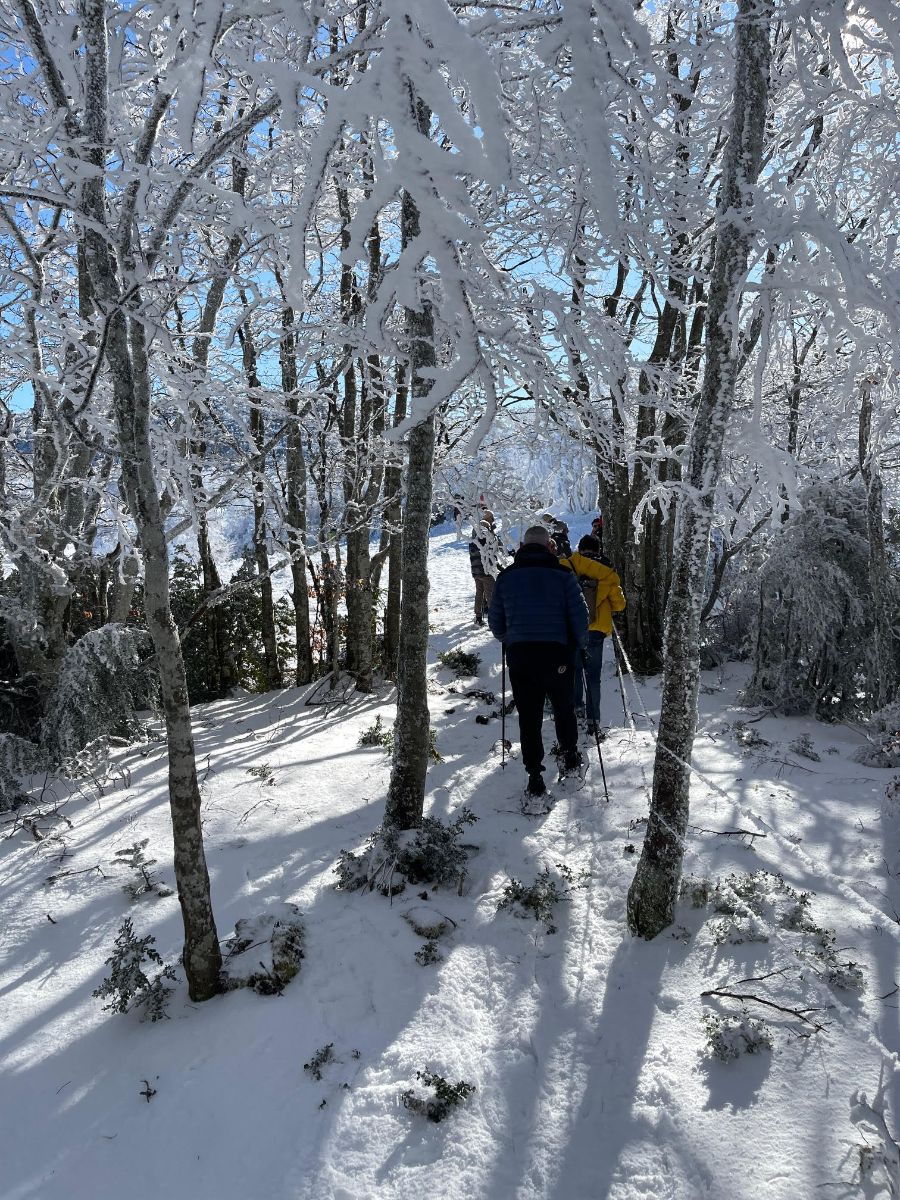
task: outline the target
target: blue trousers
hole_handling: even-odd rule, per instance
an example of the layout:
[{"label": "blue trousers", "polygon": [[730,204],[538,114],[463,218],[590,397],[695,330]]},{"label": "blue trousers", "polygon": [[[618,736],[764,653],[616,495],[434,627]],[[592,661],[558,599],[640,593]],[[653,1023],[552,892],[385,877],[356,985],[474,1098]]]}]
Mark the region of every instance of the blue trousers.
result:
[{"label": "blue trousers", "polygon": [[601,674],[604,642],[607,635],[600,631],[589,630],[584,661],[579,660],[576,664],[575,683],[575,704],[578,711],[586,708],[584,677],[585,672],[594,710],[587,713],[588,718],[596,722],[600,721]]}]

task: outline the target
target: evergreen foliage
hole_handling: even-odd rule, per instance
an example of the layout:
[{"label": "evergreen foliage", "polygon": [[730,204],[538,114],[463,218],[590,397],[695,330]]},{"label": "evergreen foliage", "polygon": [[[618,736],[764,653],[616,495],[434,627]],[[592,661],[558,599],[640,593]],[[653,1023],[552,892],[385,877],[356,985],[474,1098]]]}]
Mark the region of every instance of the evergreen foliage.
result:
[{"label": "evergreen foliage", "polygon": [[[394,743],[394,728],[384,728],[380,714],[373,724],[365,729],[361,734],[357,744],[361,747],[381,746],[389,753],[393,753]],[[432,728],[429,731],[429,756],[431,761],[437,763],[443,762],[443,758],[436,746],[436,730]]]},{"label": "evergreen foliage", "polygon": [[900,767],[900,699],[872,714],[867,724],[868,743],[855,754],[856,761],[867,766],[889,768]]},{"label": "evergreen foliage", "polygon": [[401,1096],[404,1106],[425,1116],[433,1122],[439,1122],[446,1118],[453,1110],[468,1099],[476,1090],[475,1085],[463,1080],[451,1085],[442,1075],[427,1070],[416,1072],[416,1079],[434,1092],[433,1096],[422,1096],[413,1089],[405,1090]]},{"label": "evergreen foliage", "polygon": [[[225,602],[232,633],[231,648],[235,658],[239,683],[249,691],[260,692],[267,690],[267,678],[262,633],[261,601],[258,583],[258,571],[252,546],[244,548],[242,564],[230,581],[233,588]],[[276,640],[281,660],[293,657],[294,647],[292,638],[293,616],[289,602],[284,597],[275,603]]]},{"label": "evergreen foliage", "polygon": [[24,790],[24,782],[27,777],[47,768],[47,758],[40,746],[26,739],[10,733],[0,733],[0,812],[7,811],[18,807],[27,802],[28,798]]},{"label": "evergreen foliage", "polygon": [[[229,656],[233,664],[238,685],[253,693],[266,689],[265,657],[261,629],[261,601],[257,583],[258,573],[252,547],[245,547],[242,564],[229,582],[228,589],[215,604],[216,613],[223,621]],[[182,646],[191,704],[220,698],[210,660],[209,624],[211,619],[212,605],[199,615],[195,615],[204,599],[201,565],[182,545],[174,552],[170,581],[173,616],[182,633]],[[280,657],[284,660],[293,656],[294,648],[291,636],[293,617],[289,602],[283,598],[275,603],[276,633]]]},{"label": "evergreen foliage", "polygon": [[415,961],[422,966],[435,965],[443,960],[443,956],[440,954],[437,940],[433,938],[429,938],[425,942],[414,954]]},{"label": "evergreen foliage", "polygon": [[801,507],[775,535],[759,575],[753,675],[745,694],[747,703],[764,704],[784,713],[813,714],[831,721],[868,704],[875,693],[872,610],[869,589],[865,490],[860,483],[816,482],[801,494]]},{"label": "evergreen foliage", "polygon": [[303,1070],[308,1073],[311,1077],[317,1081],[322,1081],[322,1068],[326,1065],[334,1061],[334,1043],[327,1043],[318,1049],[312,1058],[307,1062],[303,1064]]},{"label": "evergreen foliage", "polygon": [[170,600],[173,617],[181,632],[183,657],[187,679],[189,699],[192,703],[216,698],[209,690],[205,633],[206,617],[199,618],[194,626],[187,625],[203,598],[201,565],[181,546],[177,546],[174,551],[170,576]]},{"label": "evergreen foliage", "polygon": [[531,917],[547,925],[547,933],[556,933],[554,908],[557,904],[571,901],[571,887],[587,887],[588,872],[582,872],[577,883],[571,870],[565,863],[557,863],[558,876],[552,877],[549,865],[545,865],[534,881],[528,885],[512,877],[503,890],[502,897],[498,904],[498,911],[508,911],[520,918]]},{"label": "evergreen foliage", "polygon": [[[137,1008],[144,1009],[142,1018],[154,1022],[167,1016],[166,1007],[171,989],[166,986],[166,981],[175,981],[175,970],[169,965],[165,965],[155,946],[155,937],[151,935],[139,938],[135,935],[131,919],[126,917],[115,940],[115,950],[104,963],[111,968],[110,973],[93,993],[94,997],[107,1001],[103,1006],[104,1010],[123,1014]],[[163,968],[151,978],[144,971],[145,962],[158,965]]]},{"label": "evergreen foliage", "polygon": [[394,895],[402,891],[407,882],[414,884],[429,883],[435,886],[462,886],[471,848],[460,841],[465,828],[477,820],[476,815],[464,807],[453,821],[444,823],[439,818],[425,817],[419,829],[403,832],[389,826],[380,828],[372,835],[365,850],[360,854],[343,850],[335,867],[337,889],[348,891],[377,888],[384,895]]},{"label": "evergreen foliage", "polygon": [[123,891],[134,901],[142,896],[151,893],[161,898],[172,895],[172,890],[164,885],[152,869],[158,861],[153,858],[147,858],[145,852],[150,839],[146,838],[129,846],[116,851],[114,857],[117,865],[121,865],[135,872],[136,879],[123,885]]},{"label": "evergreen foliage", "polygon": [[79,754],[98,739],[114,736],[132,739],[141,729],[135,713],[155,704],[157,681],[150,654],[149,638],[142,631],[120,624],[107,624],[84,635],[66,654],[54,689],[48,701],[41,727],[41,742],[51,761],[66,770],[76,766]]},{"label": "evergreen foliage", "polygon": [[832,988],[847,991],[862,991],[865,986],[864,971],[854,960],[844,959],[836,949],[836,932],[817,923],[811,913],[813,892],[799,892],[785,881],[782,875],[762,870],[744,874],[731,874],[715,881],[690,877],[682,881],[680,896],[689,899],[695,909],[709,905],[721,918],[712,925],[713,941],[719,945],[737,945],[768,942],[776,928],[791,936],[795,956]]},{"label": "evergreen foliage", "polygon": [[437,659],[441,666],[445,667],[453,672],[456,678],[472,677],[478,675],[481,659],[477,653],[463,651],[458,648],[438,653]]},{"label": "evergreen foliage", "polygon": [[753,1017],[743,1007],[739,1014],[705,1014],[701,1017],[706,1033],[708,1051],[711,1056],[723,1062],[733,1061],[744,1053],[753,1054],[773,1047],[773,1037],[769,1026],[761,1019]]},{"label": "evergreen foliage", "polygon": [[222,986],[226,990],[249,988],[264,996],[281,995],[284,989],[299,972],[304,955],[304,928],[300,911],[295,904],[284,903],[263,914],[238,920],[233,933],[226,943],[221,975]]}]

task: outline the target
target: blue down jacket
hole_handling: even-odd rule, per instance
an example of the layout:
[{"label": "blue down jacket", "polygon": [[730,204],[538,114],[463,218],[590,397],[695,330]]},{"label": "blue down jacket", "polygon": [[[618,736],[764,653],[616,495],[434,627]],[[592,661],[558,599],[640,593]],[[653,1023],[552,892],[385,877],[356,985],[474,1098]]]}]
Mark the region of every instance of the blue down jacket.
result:
[{"label": "blue down jacket", "polygon": [[561,565],[554,554],[538,544],[522,546],[516,554],[514,563],[499,574],[488,614],[488,623],[493,634],[507,646],[520,642],[553,642],[584,647],[587,639],[589,616],[582,593],[573,573]]}]

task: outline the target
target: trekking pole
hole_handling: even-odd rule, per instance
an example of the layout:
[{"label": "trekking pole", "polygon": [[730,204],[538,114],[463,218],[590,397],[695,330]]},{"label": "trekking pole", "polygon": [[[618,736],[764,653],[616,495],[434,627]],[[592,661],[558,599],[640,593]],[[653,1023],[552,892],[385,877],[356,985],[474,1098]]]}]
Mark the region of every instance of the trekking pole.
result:
[{"label": "trekking pole", "polygon": [[633,689],[644,718],[655,732],[656,724],[652,717],[648,712],[636,680],[634,670],[628,656],[621,638],[613,625],[614,633],[622,658],[631,680]]},{"label": "trekking pole", "polygon": [[506,761],[506,739],[505,735],[506,713],[506,670],[505,647],[501,642],[501,655],[502,663],[501,676],[502,680],[501,703],[501,769],[505,769]]},{"label": "trekking pole", "polygon": [[[592,718],[596,744],[606,802],[610,799],[608,791],[601,748],[598,724],[596,720]],[[582,672],[587,700],[588,710],[591,714],[595,713],[594,704],[586,667],[586,654],[582,651]]]},{"label": "trekking pole", "polygon": [[[613,625],[613,635],[612,640],[616,669],[623,709],[625,724],[629,723],[630,715],[628,709],[624,691],[624,681],[619,653],[617,643],[617,633]],[[633,720],[631,722],[633,728]]]}]

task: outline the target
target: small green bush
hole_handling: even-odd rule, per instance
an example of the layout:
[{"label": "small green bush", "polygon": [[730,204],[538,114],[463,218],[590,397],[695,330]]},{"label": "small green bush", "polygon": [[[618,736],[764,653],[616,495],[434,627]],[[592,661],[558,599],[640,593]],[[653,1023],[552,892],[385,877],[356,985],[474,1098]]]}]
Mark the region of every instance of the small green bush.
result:
[{"label": "small green bush", "polygon": [[[110,974],[91,995],[108,1001],[102,1009],[124,1014],[135,1008],[143,1008],[143,1018],[154,1022],[167,1016],[166,1007],[171,989],[165,986],[165,981],[176,979],[173,967],[163,964],[162,958],[154,947],[155,939],[151,934],[139,939],[134,932],[131,919],[126,917],[115,940],[114,952],[104,963],[111,968]],[[151,980],[143,970],[145,960],[163,967]]]},{"label": "small green bush", "polygon": [[[378,746],[384,748],[386,752],[393,753],[394,743],[394,728],[383,728],[381,717],[377,716],[374,724],[366,728],[360,736],[357,744],[361,747],[373,747]],[[442,762],[443,758],[436,746],[436,731],[432,727],[429,731],[429,756],[433,762],[438,763]]]},{"label": "small green bush", "polygon": [[705,1028],[708,1052],[713,1057],[723,1062],[732,1061],[744,1053],[752,1054],[767,1049],[772,1050],[773,1036],[771,1030],[763,1020],[751,1016],[745,1008],[738,1014],[704,1014],[701,1019]]},{"label": "small green bush", "polygon": [[328,1043],[318,1049],[313,1057],[307,1062],[303,1064],[303,1070],[309,1074],[312,1078],[318,1081],[322,1081],[322,1068],[335,1060],[333,1051],[334,1047],[334,1043]]},{"label": "small green bush", "polygon": [[123,885],[123,891],[134,901],[144,895],[151,893],[159,897],[168,897],[174,893],[163,883],[152,869],[158,860],[146,858],[145,851],[150,839],[145,838],[115,852],[114,857],[117,865],[121,865],[135,872],[137,878],[132,882]]},{"label": "small green bush", "polygon": [[549,866],[545,866],[532,883],[528,885],[512,877],[505,887],[497,911],[507,910],[521,919],[531,916],[536,920],[547,923],[547,933],[556,933],[554,905],[571,900],[571,887],[586,887],[589,872],[584,871],[579,875],[577,884],[571,870],[565,863],[556,863],[560,877],[552,879]]},{"label": "small green bush", "polygon": [[416,1079],[434,1091],[434,1097],[422,1097],[412,1089],[405,1090],[401,1096],[404,1106],[425,1116],[433,1122],[440,1122],[451,1113],[454,1108],[465,1102],[476,1089],[475,1085],[462,1080],[452,1085],[443,1076],[427,1071],[416,1071]]},{"label": "small green bush", "polygon": [[369,747],[380,746],[392,751],[393,745],[393,730],[384,728],[380,714],[373,724],[365,729],[361,734],[358,741],[359,747]]},{"label": "small green bush", "polygon": [[478,675],[482,657],[476,653],[454,649],[439,653],[437,659],[440,664],[453,672],[456,678],[472,677]]},{"label": "small green bush", "polygon": [[422,947],[415,952],[414,957],[418,964],[424,966],[433,965],[443,961],[443,957],[439,952],[437,939],[430,938],[424,942]]},{"label": "small green bush", "polygon": [[358,854],[343,849],[334,870],[338,877],[336,886],[339,890],[352,891],[367,887],[377,887],[385,895],[399,894],[407,882],[412,884],[429,883],[436,887],[461,885],[471,849],[459,842],[465,828],[477,820],[476,815],[464,807],[453,821],[446,823],[435,817],[425,817],[421,826],[411,835],[403,834],[392,828],[381,828],[372,835],[364,851]]}]

